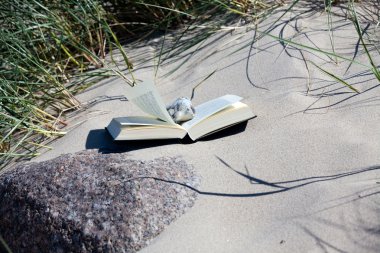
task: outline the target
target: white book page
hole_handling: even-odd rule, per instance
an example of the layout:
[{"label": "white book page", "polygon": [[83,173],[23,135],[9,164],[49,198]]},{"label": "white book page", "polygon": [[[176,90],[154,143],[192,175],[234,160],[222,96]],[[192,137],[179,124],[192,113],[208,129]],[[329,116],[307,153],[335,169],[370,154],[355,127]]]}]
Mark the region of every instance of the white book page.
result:
[{"label": "white book page", "polygon": [[139,116],[127,116],[129,117],[125,117],[113,118],[118,122],[119,122],[121,126],[132,126],[130,127],[137,126],[151,126],[166,127],[164,126],[181,128],[182,127],[178,125],[174,125],[165,121],[160,120],[156,118],[151,117]]},{"label": "white book page", "polygon": [[249,107],[245,104],[241,102],[237,102],[232,104],[212,115],[205,120],[197,124],[193,125],[193,127],[188,130],[188,134],[193,141],[203,136],[206,136],[215,132],[231,126],[241,122],[252,118],[255,116]]},{"label": "white book page", "polygon": [[160,119],[172,124],[176,124],[175,123],[167,111],[166,107],[161,98],[152,80],[145,80],[144,82],[138,83],[132,87],[128,85],[126,89],[127,93],[126,96],[128,100],[132,102],[142,110],[147,113]]},{"label": "white book page", "polygon": [[242,100],[242,98],[238,96],[234,95],[224,95],[224,96],[217,98],[202,104],[196,107],[195,108],[195,116],[193,119],[182,124],[182,127],[188,130],[195,125],[214,114],[233,104],[238,101]]}]

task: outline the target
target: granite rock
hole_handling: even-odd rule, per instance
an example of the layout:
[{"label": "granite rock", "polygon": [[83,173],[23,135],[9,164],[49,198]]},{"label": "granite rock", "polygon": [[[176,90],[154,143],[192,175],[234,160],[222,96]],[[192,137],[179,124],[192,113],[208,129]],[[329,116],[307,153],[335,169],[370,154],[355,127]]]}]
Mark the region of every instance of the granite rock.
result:
[{"label": "granite rock", "polygon": [[148,161],[132,160],[125,154],[101,154],[94,151],[84,151],[73,154],[67,154],[51,160],[42,162],[25,164],[3,174],[0,178],[0,233],[14,252],[135,252],[145,246],[168,225],[193,205],[196,198],[196,192],[175,182],[179,182],[194,187],[199,186],[200,179],[192,168],[185,161],[178,157],[163,157]]}]

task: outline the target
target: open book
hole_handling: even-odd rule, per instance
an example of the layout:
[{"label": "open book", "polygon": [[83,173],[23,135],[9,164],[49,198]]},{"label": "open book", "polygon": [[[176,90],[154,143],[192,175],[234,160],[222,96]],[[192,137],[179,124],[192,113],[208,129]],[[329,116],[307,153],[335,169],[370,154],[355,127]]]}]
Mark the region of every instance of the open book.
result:
[{"label": "open book", "polygon": [[106,128],[115,140],[138,140],[183,138],[188,134],[193,141],[210,134],[228,127],[255,117],[249,106],[239,101],[243,98],[235,95],[226,95],[212,100],[195,107],[195,118],[181,124],[176,124],[168,113],[164,104],[154,85],[151,81],[146,81],[133,87],[127,86],[127,98],[150,116],[133,116],[114,118]]}]

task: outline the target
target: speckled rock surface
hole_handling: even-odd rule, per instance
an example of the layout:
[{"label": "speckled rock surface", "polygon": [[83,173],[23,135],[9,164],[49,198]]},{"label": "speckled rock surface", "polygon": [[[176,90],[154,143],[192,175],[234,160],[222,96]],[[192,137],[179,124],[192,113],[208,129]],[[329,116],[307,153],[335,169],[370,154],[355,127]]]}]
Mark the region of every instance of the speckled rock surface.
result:
[{"label": "speckled rock surface", "polygon": [[195,187],[199,186],[199,178],[185,161],[180,158],[172,158],[164,157],[149,161],[131,160],[126,154],[100,154],[95,151],[84,151],[79,153],[63,155],[50,161],[26,164],[6,173],[0,177],[0,233],[14,252],[134,252],[147,245],[150,240],[161,232],[166,226],[194,204],[196,193],[188,188],[177,184],[150,178],[141,178],[145,176],[180,182]]}]

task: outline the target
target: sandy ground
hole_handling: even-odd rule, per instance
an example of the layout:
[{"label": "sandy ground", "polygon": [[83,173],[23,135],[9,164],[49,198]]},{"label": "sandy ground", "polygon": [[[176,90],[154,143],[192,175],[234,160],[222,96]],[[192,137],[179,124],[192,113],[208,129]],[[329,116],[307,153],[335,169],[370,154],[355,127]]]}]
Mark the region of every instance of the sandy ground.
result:
[{"label": "sandy ground", "polygon": [[[226,94],[234,94],[244,97],[243,101],[253,108],[258,117],[243,125],[230,129],[208,139],[189,144],[176,141],[134,142],[113,143],[104,128],[113,117],[142,114],[139,110],[129,102],[119,100],[117,96],[123,96],[124,83],[119,79],[114,78],[101,82],[77,97],[82,101],[86,102],[108,96],[116,99],[97,103],[72,120],[76,122],[84,121],[51,145],[55,148],[36,159],[43,160],[63,154],[86,149],[97,149],[101,152],[127,152],[134,158],[149,159],[161,156],[173,156],[180,155],[200,173],[203,179],[200,190],[203,191],[194,207],[170,226],[146,248],[141,251],[145,253],[162,252],[378,252],[380,248],[380,102],[380,86],[365,66],[352,64],[345,75],[347,81],[363,92],[359,95],[322,73],[309,63],[309,74],[300,52],[289,45],[285,47],[267,36],[249,48],[255,32],[246,32],[245,28],[232,31],[222,31],[212,36],[198,48],[192,48],[180,57],[168,59],[159,67],[156,84],[164,100],[168,103],[180,96],[190,96],[193,87],[216,69],[214,74],[196,89],[193,101],[195,105]],[[331,51],[331,46],[327,28],[327,17],[313,7],[305,6],[298,18],[275,29],[272,34],[310,45]],[[358,39],[352,24],[343,17],[334,17],[334,32],[335,50],[348,58],[354,57]],[[154,76],[153,47],[147,46],[133,51],[135,58],[148,59],[144,65],[137,65],[136,77],[143,80]],[[320,54],[303,51],[303,57],[328,70],[343,76],[349,64],[340,60],[338,64],[327,63],[328,58]],[[355,59],[368,65],[367,59],[360,46]],[[186,60],[174,74],[168,74]],[[297,12],[292,12],[287,18],[296,16]],[[295,29],[300,31],[296,37]]]}]

